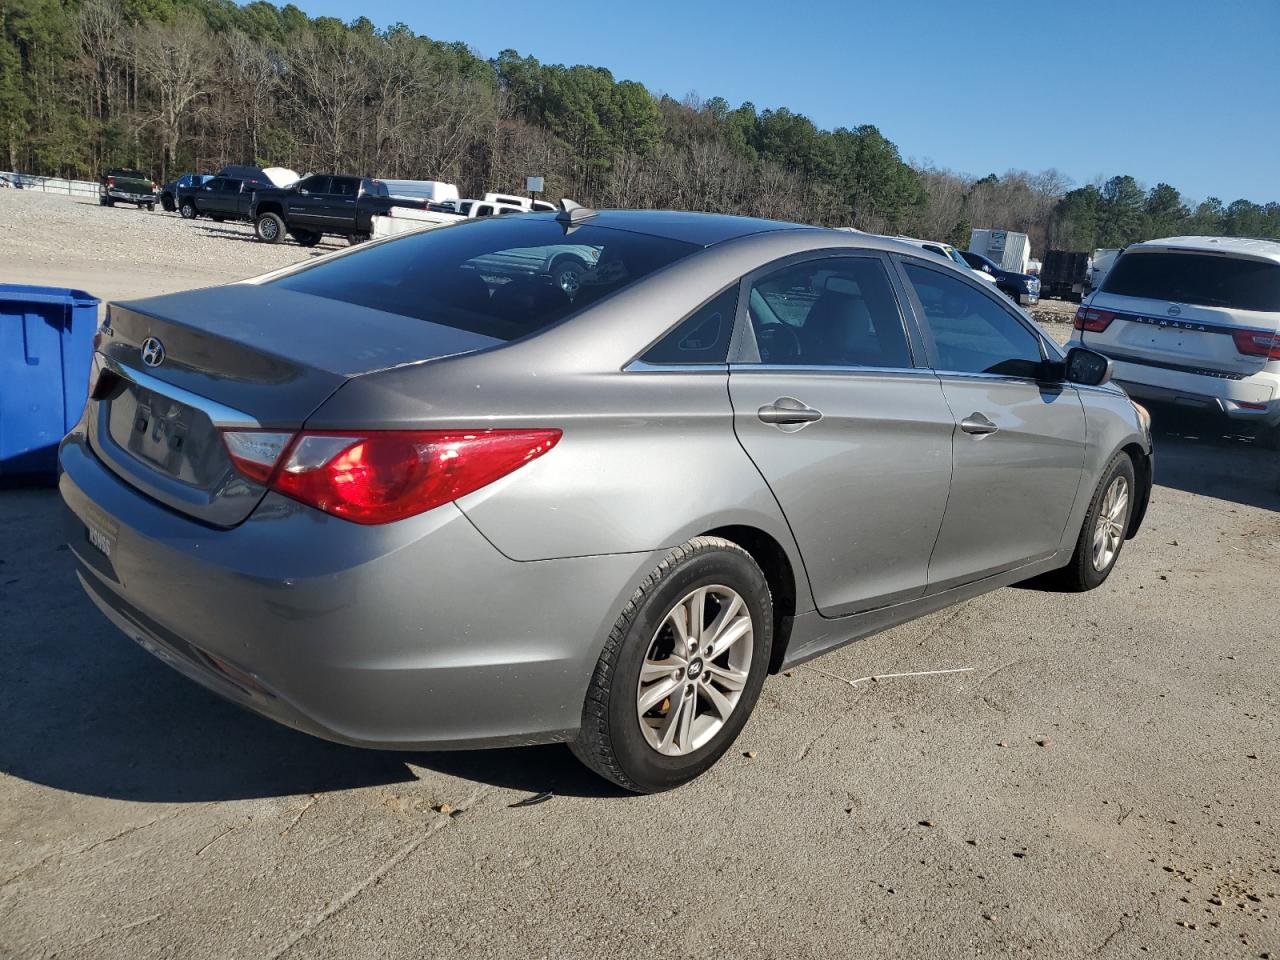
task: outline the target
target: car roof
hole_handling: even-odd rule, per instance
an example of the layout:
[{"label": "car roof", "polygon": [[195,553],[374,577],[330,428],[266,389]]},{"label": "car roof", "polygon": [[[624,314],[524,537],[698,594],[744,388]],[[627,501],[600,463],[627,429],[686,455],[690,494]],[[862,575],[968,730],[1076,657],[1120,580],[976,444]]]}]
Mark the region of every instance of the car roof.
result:
[{"label": "car roof", "polygon": [[1280,242],[1260,239],[1232,237],[1181,236],[1149,240],[1131,245],[1125,251],[1164,250],[1179,252],[1211,252],[1269,260],[1280,263]]},{"label": "car roof", "polygon": [[[660,210],[609,210],[598,210],[586,221],[594,225],[650,235],[706,247],[737,238],[769,232],[792,230],[819,230],[823,228],[790,222],[732,215]],[[553,219],[558,215],[550,212],[537,212],[527,216]]]}]

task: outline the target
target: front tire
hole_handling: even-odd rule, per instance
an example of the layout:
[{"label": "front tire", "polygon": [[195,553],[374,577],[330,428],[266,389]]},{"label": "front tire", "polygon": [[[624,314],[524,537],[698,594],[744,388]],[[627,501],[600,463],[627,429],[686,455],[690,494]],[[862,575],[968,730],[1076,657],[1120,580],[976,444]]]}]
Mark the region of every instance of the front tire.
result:
[{"label": "front tire", "polygon": [[162,209],[166,212],[175,212],[176,206],[173,198],[165,194],[161,199],[161,203]]},{"label": "front tire", "polygon": [[258,238],[264,242],[273,244],[278,242],[285,236],[285,228],[282,218],[277,214],[269,212],[260,215],[255,222],[255,232]]},{"label": "front tire", "polygon": [[197,218],[198,212],[191,201],[183,201],[179,209],[180,216],[184,219],[190,220]]},{"label": "front tire", "polygon": [[716,537],[698,537],[673,550],[640,586],[622,612],[604,646],[587,692],[579,735],[570,747],[581,761],[603,777],[631,791],[644,793],[668,790],[691,781],[713,765],[734,742],[755,705],[768,670],[772,643],[773,607],[767,580],[751,556],[736,544]]},{"label": "front tire", "polygon": [[1128,532],[1129,523],[1136,497],[1134,465],[1129,456],[1121,451],[1112,459],[1095,491],[1081,529],[1071,561],[1052,576],[1056,585],[1065,590],[1079,592],[1091,590],[1099,586],[1108,578],[1119,556]]}]

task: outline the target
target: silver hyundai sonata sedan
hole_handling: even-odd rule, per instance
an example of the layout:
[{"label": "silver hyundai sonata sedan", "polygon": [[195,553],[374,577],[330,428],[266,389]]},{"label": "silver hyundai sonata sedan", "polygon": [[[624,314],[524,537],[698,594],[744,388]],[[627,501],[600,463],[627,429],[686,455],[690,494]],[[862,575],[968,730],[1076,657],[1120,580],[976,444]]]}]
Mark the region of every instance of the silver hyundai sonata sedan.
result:
[{"label": "silver hyundai sonata sedan", "polygon": [[112,305],[98,340],[90,403],[60,450],[69,539],[86,592],[118,628],[177,670],[245,707],[314,735],[353,745],[418,750],[565,741],[595,771],[632,791],[663,791],[701,774],[733,743],[769,674],[855,639],[1001,586],[1039,576],[1080,591],[1101,584],[1141,522],[1152,486],[1152,448],[1146,417],[1109,379],[1108,360],[1082,348],[1065,355],[1024,314],[940,257],[886,239],[762,220],[667,212],[577,210],[476,221],[372,243],[244,283]]}]

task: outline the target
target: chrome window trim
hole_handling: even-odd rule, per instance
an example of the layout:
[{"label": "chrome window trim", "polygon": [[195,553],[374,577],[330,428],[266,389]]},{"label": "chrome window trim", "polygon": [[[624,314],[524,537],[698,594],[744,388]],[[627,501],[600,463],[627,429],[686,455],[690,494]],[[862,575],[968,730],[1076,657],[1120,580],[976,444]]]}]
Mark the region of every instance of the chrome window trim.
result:
[{"label": "chrome window trim", "polygon": [[711,363],[683,363],[653,364],[639,359],[635,359],[623,367],[623,372],[650,373],[690,373],[713,372],[723,374],[727,372],[728,364],[723,361]]},{"label": "chrome window trim", "polygon": [[200,411],[208,417],[216,428],[231,428],[260,429],[262,424],[253,416],[189,391],[163,380],[122,364],[100,352],[95,354],[95,362],[102,368],[124,380]]},{"label": "chrome window trim", "polygon": [[730,372],[766,372],[784,374],[857,374],[926,377],[935,377],[935,371],[926,367],[884,367],[849,365],[820,365],[812,364],[802,365],[757,363],[746,361],[730,363]]}]

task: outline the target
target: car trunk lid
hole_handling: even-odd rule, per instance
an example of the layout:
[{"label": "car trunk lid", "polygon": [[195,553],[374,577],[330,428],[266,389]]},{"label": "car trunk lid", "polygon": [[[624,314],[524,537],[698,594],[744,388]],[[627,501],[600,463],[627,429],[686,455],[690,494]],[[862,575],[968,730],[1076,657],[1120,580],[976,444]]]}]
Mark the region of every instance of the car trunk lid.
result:
[{"label": "car trunk lid", "polygon": [[323,401],[350,379],[394,367],[471,352],[499,343],[485,336],[268,285],[238,284],[113,305],[101,337],[89,412],[89,437],[94,450],[118,476],[167,506],[215,526],[230,527],[244,520],[265,495],[266,487],[243,476],[232,467],[219,431],[229,429],[297,430]]}]

